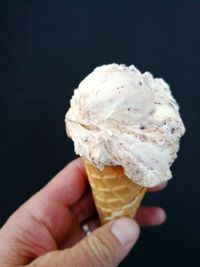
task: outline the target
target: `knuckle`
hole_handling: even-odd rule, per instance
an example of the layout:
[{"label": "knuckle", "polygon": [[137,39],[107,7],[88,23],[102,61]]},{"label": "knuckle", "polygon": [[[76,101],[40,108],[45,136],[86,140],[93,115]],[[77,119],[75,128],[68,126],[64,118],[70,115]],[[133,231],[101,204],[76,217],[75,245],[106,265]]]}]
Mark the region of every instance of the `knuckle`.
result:
[{"label": "knuckle", "polygon": [[[93,266],[98,267],[110,266],[110,265],[112,262],[115,255],[115,249],[111,242],[105,238],[99,235],[92,235],[85,239],[86,243],[86,247],[88,248],[89,258],[90,258],[92,262],[91,267]],[[95,266],[94,264],[95,262]]]}]

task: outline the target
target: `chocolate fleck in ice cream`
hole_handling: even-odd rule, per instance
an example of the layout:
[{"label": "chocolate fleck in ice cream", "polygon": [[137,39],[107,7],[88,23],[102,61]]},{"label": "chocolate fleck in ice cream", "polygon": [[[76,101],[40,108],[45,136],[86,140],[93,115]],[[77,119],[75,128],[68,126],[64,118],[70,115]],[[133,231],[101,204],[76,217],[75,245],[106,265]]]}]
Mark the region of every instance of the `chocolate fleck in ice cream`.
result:
[{"label": "chocolate fleck in ice cream", "polygon": [[[66,115],[66,127],[68,135],[74,142],[75,152],[84,159],[96,204],[102,222],[121,216],[130,216],[134,215],[147,187],[152,187],[169,180],[172,176],[170,167],[177,156],[180,138],[184,133],[185,129],[179,113],[179,107],[172,95],[169,86],[163,79],[155,78],[149,72],[141,73],[134,65],[129,66],[114,64],[99,66],[82,81],[74,92],[71,102],[71,106]],[[133,206],[136,207],[131,214],[130,210]],[[128,194],[130,195],[128,199],[123,197]],[[126,192],[125,188],[130,192]]]}]

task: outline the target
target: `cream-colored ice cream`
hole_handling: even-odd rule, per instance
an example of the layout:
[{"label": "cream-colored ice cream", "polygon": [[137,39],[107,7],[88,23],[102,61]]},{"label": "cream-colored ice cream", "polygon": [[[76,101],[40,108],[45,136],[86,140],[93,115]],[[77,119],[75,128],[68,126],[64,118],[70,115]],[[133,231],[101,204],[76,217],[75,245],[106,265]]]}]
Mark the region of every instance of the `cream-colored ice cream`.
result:
[{"label": "cream-colored ice cream", "polygon": [[66,127],[68,135],[73,139],[76,153],[95,165],[101,170],[107,165],[119,165],[123,167],[128,178],[141,185],[147,187],[155,186],[171,178],[172,177],[170,167],[177,155],[180,137],[184,134],[185,129],[179,113],[179,108],[175,100],[172,95],[168,85],[163,79],[155,78],[148,72],[142,73],[132,65],[128,67],[124,65],[112,64],[99,66],[81,82],[78,88],[74,91],[74,95],[71,100],[71,106],[66,115]]}]

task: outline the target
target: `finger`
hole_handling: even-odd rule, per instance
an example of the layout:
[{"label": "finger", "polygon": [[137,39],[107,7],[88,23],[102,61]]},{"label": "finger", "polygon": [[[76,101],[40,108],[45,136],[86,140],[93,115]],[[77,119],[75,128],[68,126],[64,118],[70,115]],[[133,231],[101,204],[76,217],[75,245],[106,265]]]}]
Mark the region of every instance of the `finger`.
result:
[{"label": "finger", "polygon": [[63,239],[59,246],[59,249],[63,249],[72,247],[74,245],[78,242],[84,237],[82,228],[81,227],[79,222],[74,218],[66,234],[63,238]]},{"label": "finger", "polygon": [[70,163],[51,180],[39,193],[49,201],[51,200],[59,202],[63,204],[64,205],[71,205],[78,201],[79,199],[82,195],[86,188],[88,184],[87,176],[85,170],[83,162],[80,158],[78,158]]},{"label": "finger", "polygon": [[151,226],[156,226],[162,224],[166,219],[166,214],[164,210],[162,208],[158,207],[149,207],[144,206],[140,207],[135,217],[135,219],[138,223],[139,225],[144,227]]},{"label": "finger", "polygon": [[76,203],[71,206],[70,205],[70,209],[73,214],[77,219],[80,223],[82,222],[93,215],[95,213],[96,209],[94,203],[94,202],[91,191],[88,191],[84,193],[84,194]]},{"label": "finger", "polygon": [[[88,220],[87,220],[82,224],[81,229],[82,227],[83,237],[85,237],[86,236],[88,231],[89,231],[89,235],[91,233],[99,227],[100,227],[100,222],[98,218],[97,217],[93,217],[95,218],[92,218]],[[86,228],[86,230],[83,229]]]},{"label": "finger", "polygon": [[165,182],[155,187],[149,188],[148,188],[147,192],[157,192],[162,190],[166,188],[167,186],[167,182]]},{"label": "finger", "polygon": [[99,226],[100,228],[100,222],[98,218],[92,218],[94,219],[90,219],[87,224],[88,224],[90,231],[92,232],[98,228]]},{"label": "finger", "polygon": [[29,260],[44,254],[52,250],[55,250],[62,241],[64,236],[67,234],[73,220],[72,215],[67,206],[76,202],[82,195],[88,185],[87,177],[84,168],[83,163],[81,159],[77,159],[68,165],[59,173],[41,190],[32,197],[25,203],[12,215],[8,221],[0,231],[0,245],[6,243],[4,254],[6,255],[10,252],[10,259],[15,259],[17,264],[15,265],[25,265]]},{"label": "finger", "polygon": [[72,247],[74,245],[81,240],[86,236],[86,234],[83,229],[83,225],[85,224],[88,225],[90,231],[92,232],[97,229],[100,225],[99,219],[97,218],[92,218],[88,220],[87,220],[81,225],[76,221],[72,224],[69,232],[65,238],[62,243],[59,247],[59,249],[64,249]]},{"label": "finger", "polygon": [[137,224],[134,220],[126,218],[122,218],[108,223],[100,227],[90,235],[84,238],[72,248],[58,251],[54,251],[35,260],[30,266],[71,266],[73,262],[73,266],[90,267],[94,266],[97,267],[111,267],[118,266],[119,264],[125,257],[134,245],[139,237],[139,228]]}]

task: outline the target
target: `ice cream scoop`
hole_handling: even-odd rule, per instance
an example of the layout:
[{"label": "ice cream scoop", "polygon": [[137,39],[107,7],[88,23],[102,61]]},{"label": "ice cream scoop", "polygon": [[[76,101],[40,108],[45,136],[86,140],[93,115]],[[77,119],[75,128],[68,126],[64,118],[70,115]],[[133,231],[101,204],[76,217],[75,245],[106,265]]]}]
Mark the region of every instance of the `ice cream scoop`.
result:
[{"label": "ice cream scoop", "polygon": [[172,176],[170,168],[176,157],[179,146],[180,137],[184,134],[185,129],[179,113],[179,107],[172,95],[169,86],[163,79],[155,78],[148,72],[142,73],[133,65],[129,66],[114,64],[109,64],[98,67],[82,81],[74,92],[71,102],[71,106],[65,117],[67,133],[73,139],[76,153],[102,171],[105,166],[121,166],[126,176],[135,183],[144,187],[153,187],[171,178]]}]

